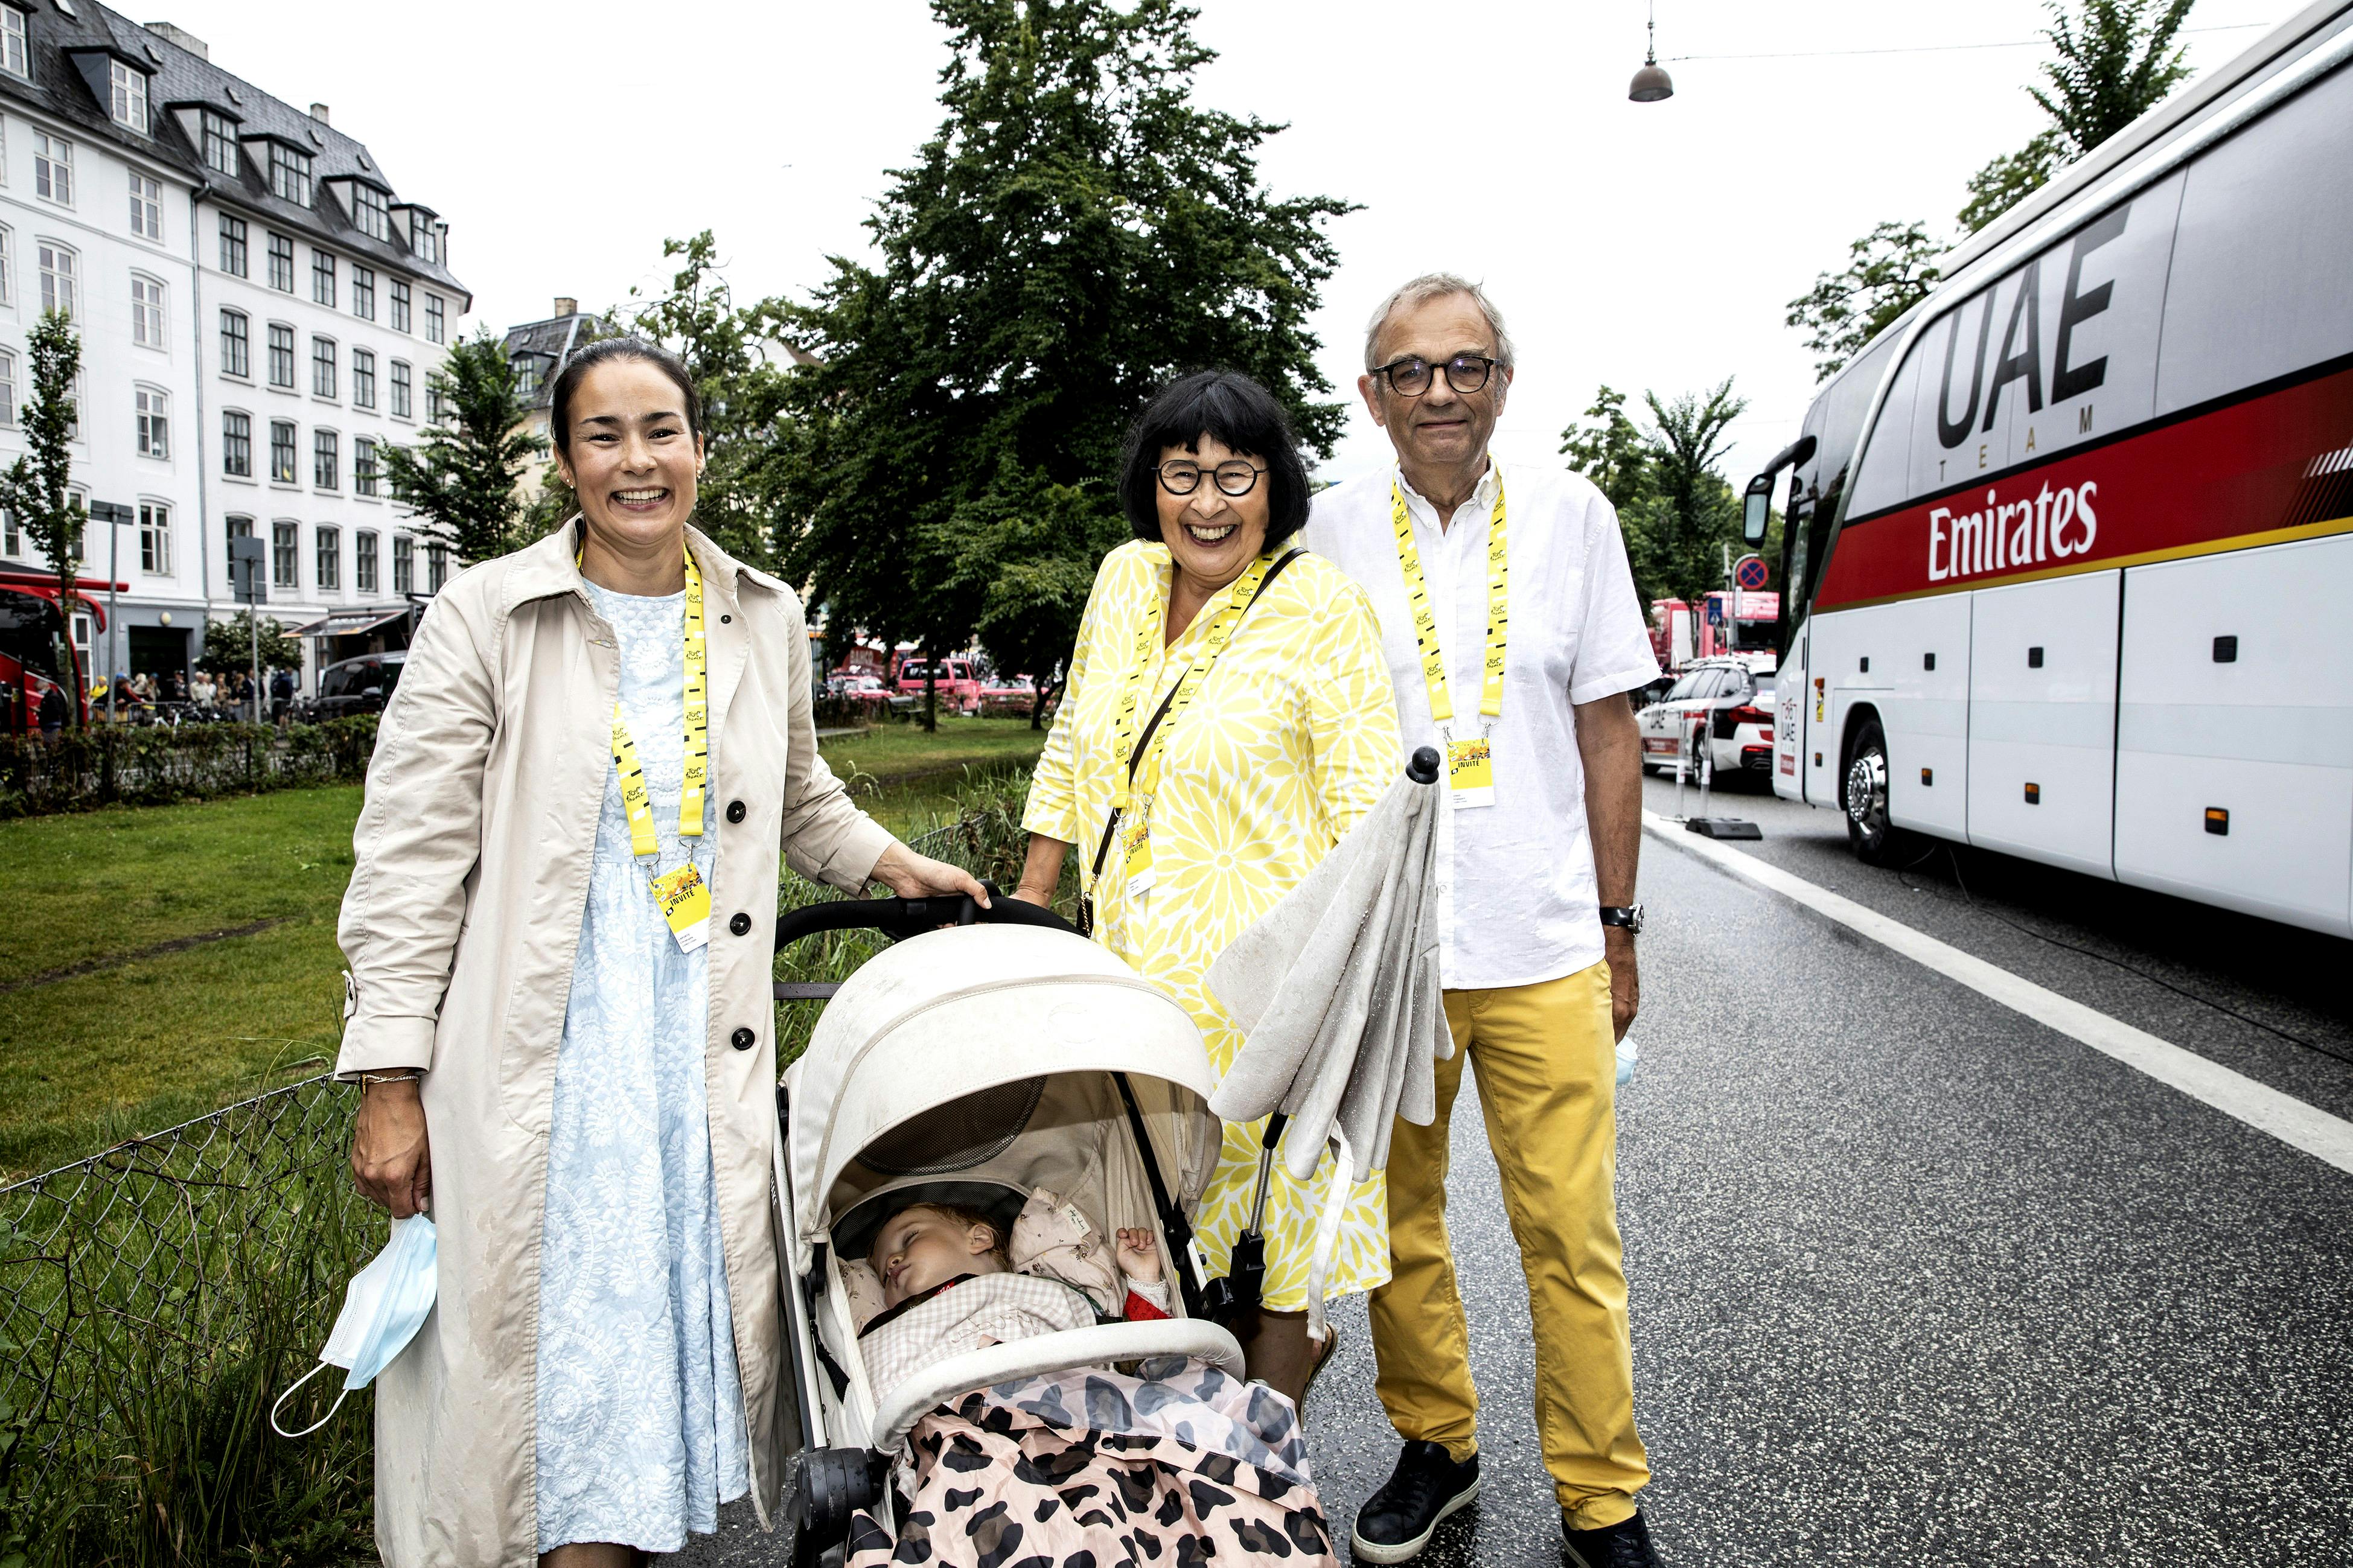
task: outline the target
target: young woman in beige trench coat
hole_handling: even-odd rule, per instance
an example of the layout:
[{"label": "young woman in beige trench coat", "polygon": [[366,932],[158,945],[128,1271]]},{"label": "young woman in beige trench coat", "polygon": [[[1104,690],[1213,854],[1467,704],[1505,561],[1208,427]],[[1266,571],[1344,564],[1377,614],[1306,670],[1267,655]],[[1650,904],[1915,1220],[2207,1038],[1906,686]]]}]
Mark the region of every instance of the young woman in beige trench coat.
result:
[{"label": "young woman in beige trench coat", "polygon": [[[575,975],[627,991],[635,958],[611,965],[581,946],[599,930],[596,889],[633,921],[641,914],[598,862],[627,637],[598,606],[660,607],[685,587],[690,551],[703,593],[710,777],[703,810],[723,851],[703,861],[712,892],[700,1029],[689,1016],[669,1066],[707,1105],[706,1189],[694,1193],[724,1268],[702,1347],[722,1369],[721,1409],[739,1412],[743,1432],[721,1434],[765,1522],[778,1503],[779,1265],[769,1198],[776,1078],[770,987],[780,864],[855,893],[871,878],[907,896],[981,890],[962,870],[914,855],[851,804],[816,751],[810,664],[802,605],[781,581],[735,562],[689,524],[702,448],[691,384],[673,359],[625,339],[586,350],[558,379],[552,409],[558,459],[580,496],[584,515],[533,546],[467,569],[439,592],[424,617],[376,742],[340,931],[351,978],[338,1075],[363,1084],[352,1165],[361,1188],[397,1216],[428,1209],[438,1235],[436,1310],[375,1384],[377,1543],[391,1568],[605,1568],[671,1542],[543,1540],[538,1499],[543,1281],[567,1261],[545,1256],[561,1059],[576,1049]],[[691,723],[671,735],[670,795],[655,783],[653,816],[677,823]],[[663,1279],[677,1238],[653,1234],[597,1244],[639,1248],[646,1274]],[[604,1113],[607,1085],[582,1081],[575,1062],[571,1102]],[[593,1473],[605,1447],[571,1437]],[[706,1473],[691,1514],[715,1507]],[[675,607],[664,655],[685,643]],[[617,1427],[662,1416],[615,1411]]]}]

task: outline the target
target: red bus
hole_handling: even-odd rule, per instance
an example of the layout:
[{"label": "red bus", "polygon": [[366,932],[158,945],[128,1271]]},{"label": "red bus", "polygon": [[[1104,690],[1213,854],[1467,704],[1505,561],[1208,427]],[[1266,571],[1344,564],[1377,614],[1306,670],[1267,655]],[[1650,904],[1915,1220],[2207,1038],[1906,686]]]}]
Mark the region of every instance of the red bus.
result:
[{"label": "red bus", "polygon": [[[51,689],[62,691],[69,701],[78,701],[81,718],[86,721],[90,711],[86,691],[93,679],[86,648],[80,652],[83,693],[74,692],[68,663],[68,626],[58,606],[58,584],[54,575],[16,570],[0,571],[0,732],[23,733],[37,731],[39,706]],[[77,584],[75,612],[89,615],[92,626],[102,632],[106,626],[102,603],[91,595],[102,593],[106,584],[81,579]]]}]

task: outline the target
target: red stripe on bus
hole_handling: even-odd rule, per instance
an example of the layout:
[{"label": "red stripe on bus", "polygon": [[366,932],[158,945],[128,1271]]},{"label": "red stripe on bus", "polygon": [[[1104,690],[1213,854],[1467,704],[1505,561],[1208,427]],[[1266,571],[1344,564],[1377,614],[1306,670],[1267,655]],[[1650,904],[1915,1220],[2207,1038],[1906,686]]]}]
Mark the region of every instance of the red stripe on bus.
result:
[{"label": "red stripe on bus", "polygon": [[2228,547],[2233,540],[2255,545],[2284,531],[2324,528],[2353,516],[2353,468],[2327,460],[2353,444],[2353,369],[2291,386],[1984,483],[1968,486],[1841,530],[1816,597],[1815,610],[1846,607]]}]

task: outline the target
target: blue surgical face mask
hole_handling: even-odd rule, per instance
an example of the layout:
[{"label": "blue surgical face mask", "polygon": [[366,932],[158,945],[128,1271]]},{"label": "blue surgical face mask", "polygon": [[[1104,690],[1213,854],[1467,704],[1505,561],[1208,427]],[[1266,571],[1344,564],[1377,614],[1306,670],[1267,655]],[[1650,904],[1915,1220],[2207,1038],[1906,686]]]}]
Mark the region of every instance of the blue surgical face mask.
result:
[{"label": "blue surgical face mask", "polygon": [[[349,1281],[344,1305],[321,1353],[320,1363],[283,1393],[271,1409],[271,1425],[282,1436],[300,1436],[315,1430],[332,1417],[350,1391],[366,1386],[408,1344],[434,1306],[438,1283],[436,1231],[429,1217],[420,1215],[393,1223],[391,1238],[384,1249]],[[343,1394],[320,1422],[294,1433],[278,1426],[278,1411],[295,1390],[330,1364],[347,1369]]]}]

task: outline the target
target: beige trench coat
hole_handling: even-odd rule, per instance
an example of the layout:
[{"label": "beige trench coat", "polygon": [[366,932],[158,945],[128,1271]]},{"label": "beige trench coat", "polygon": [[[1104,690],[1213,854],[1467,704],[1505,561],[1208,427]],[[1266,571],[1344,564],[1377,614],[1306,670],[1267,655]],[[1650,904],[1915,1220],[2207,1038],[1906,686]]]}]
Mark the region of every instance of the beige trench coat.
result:
[{"label": "beige trench coat", "polygon": [[[535,1380],[541,1245],[554,1083],[606,780],[618,671],[613,634],[584,593],[569,527],[522,551],[466,570],[439,593],[423,619],[376,742],[339,931],[352,984],[338,1072],[422,1067],[438,1252],[438,1302],[420,1332],[375,1383],[377,1543],[391,1568],[501,1568],[535,1561]],[[710,952],[706,1064],[712,1146],[755,1501],[765,1521],[778,1500],[779,1253],[769,1196],[776,1112],[771,974],[780,851],[797,872],[855,891],[892,838],[852,805],[815,750],[808,639],[797,595],[688,531],[706,589],[712,809],[723,817]]]}]

